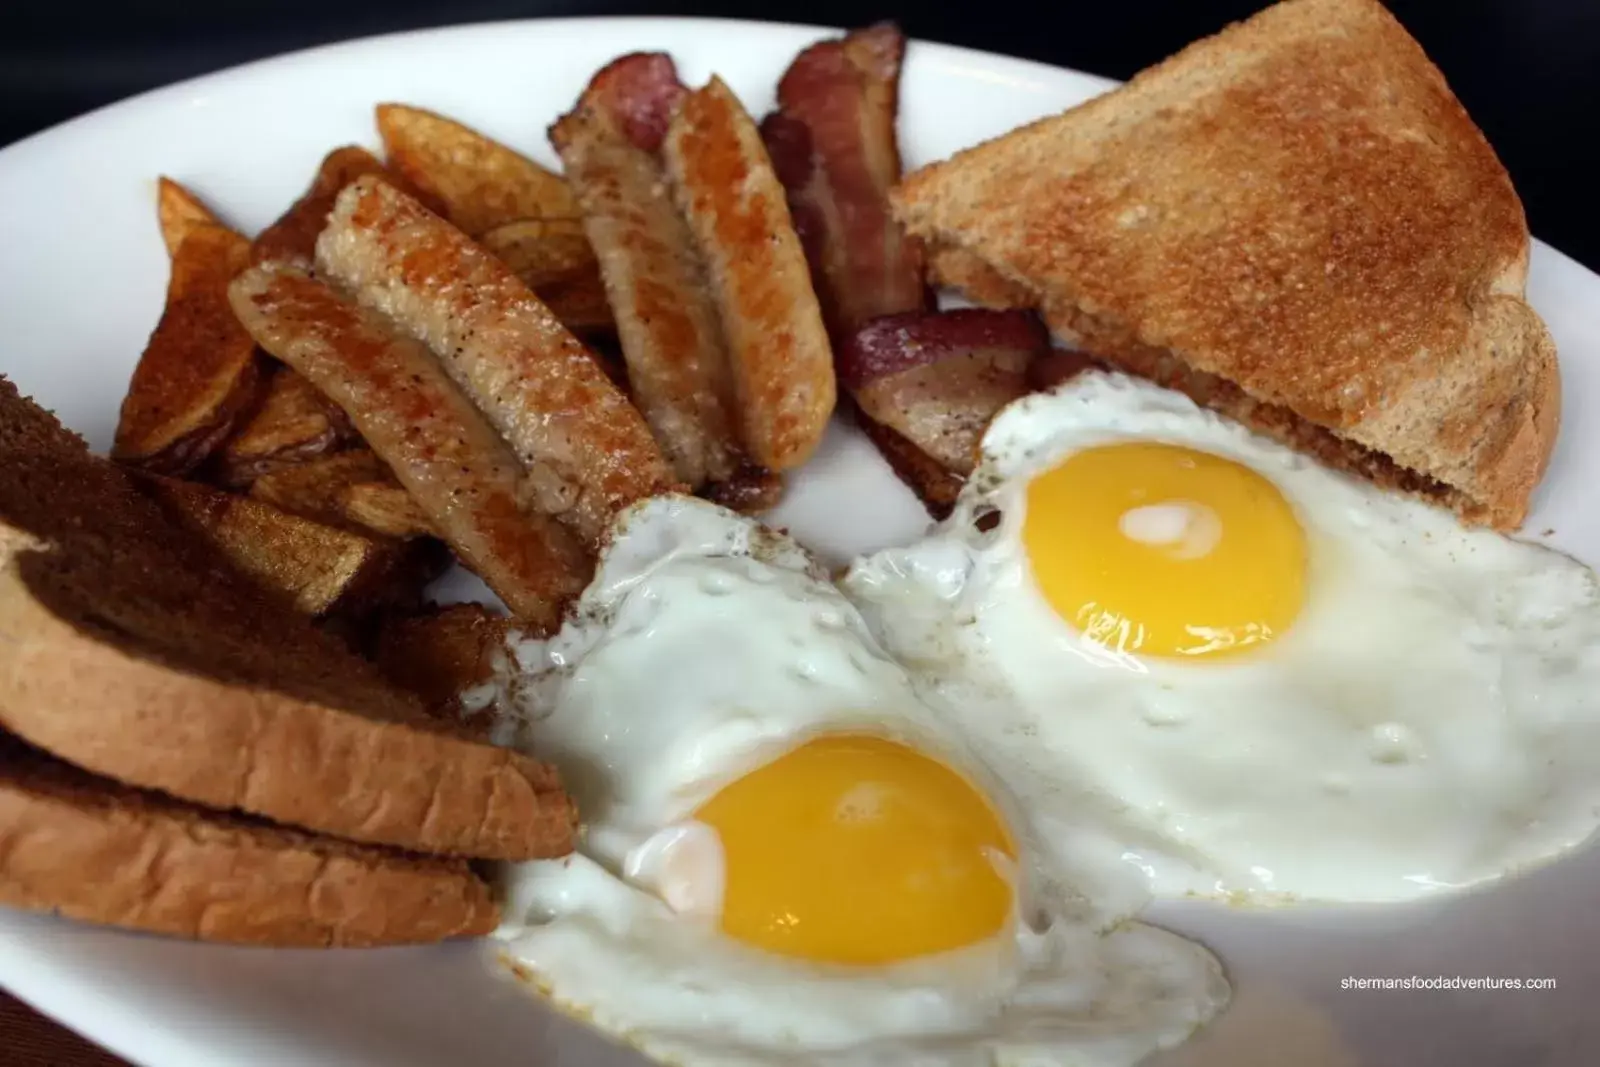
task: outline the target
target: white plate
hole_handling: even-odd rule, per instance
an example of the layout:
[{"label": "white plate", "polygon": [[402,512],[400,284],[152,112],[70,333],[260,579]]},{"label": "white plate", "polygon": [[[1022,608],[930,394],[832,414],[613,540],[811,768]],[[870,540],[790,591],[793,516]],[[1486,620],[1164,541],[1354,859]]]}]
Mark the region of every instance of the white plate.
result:
[{"label": "white plate", "polygon": [[[0,369],[101,447],[108,444],[126,379],[159,312],[168,268],[153,214],[154,178],[163,172],[189,184],[246,231],[265,225],[302,190],[320,157],[337,143],[375,143],[371,105],[393,99],[435,108],[554,163],[542,132],[602,63],[627,50],[668,49],[691,84],[719,72],[758,116],[770,105],[775,77],[819,29],[713,21],[620,19],[509,23],[394,36],[298,54],[162,90],[88,116],[0,152]],[[1200,1067],[1401,1067],[1574,1067],[1600,1062],[1599,945],[1600,851],[1595,850],[1494,891],[1438,905],[1249,913],[1213,907],[1163,906],[1154,917],[1201,937],[1225,959],[1238,992],[1234,1008],[1205,1035],[1159,1063]],[[641,1062],[547,1011],[487,969],[480,946],[331,953],[242,950],[164,941],[0,910],[0,984],[73,1028],[149,1067],[218,1067],[285,1063],[371,1066],[626,1065]],[[1534,249],[1530,295],[1560,344],[1566,389],[1563,436],[1528,530],[1581,557],[1600,559],[1600,370],[1600,278],[1542,244]],[[955,48],[915,43],[907,60],[901,133],[909,164],[917,165],[1105,90],[1105,79]],[[839,429],[791,491],[779,517],[805,541],[837,558],[915,536],[925,525],[919,508],[862,440]],[[1346,976],[1554,977],[1557,989],[1532,991],[1347,991]]]}]

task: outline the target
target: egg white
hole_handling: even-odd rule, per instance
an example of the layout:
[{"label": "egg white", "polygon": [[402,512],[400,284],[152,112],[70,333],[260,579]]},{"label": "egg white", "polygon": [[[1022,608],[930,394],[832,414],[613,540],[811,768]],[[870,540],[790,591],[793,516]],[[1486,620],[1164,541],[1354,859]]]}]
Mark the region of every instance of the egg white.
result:
[{"label": "egg white", "polygon": [[[1059,782],[1071,783],[1069,823],[1116,826],[1097,856],[1079,856],[1089,869],[1118,858],[1144,871],[1157,895],[1247,896],[1257,900],[1394,901],[1477,884],[1556,856],[1588,839],[1600,821],[1600,586],[1591,570],[1554,552],[1460,524],[1449,513],[1330,470],[1170,392],[1124,375],[1094,371],[1016,403],[998,415],[983,441],[982,460],[953,515],[922,542],[860,560],[842,582],[886,647],[918,674],[939,706],[962,709],[970,726],[1052,764]],[[1105,654],[1056,615],[1035,585],[1021,536],[1028,481],[1080,449],[1128,440],[1161,441],[1211,452],[1246,465],[1275,483],[1308,535],[1309,578],[1304,608],[1287,632],[1268,645],[1220,660],[1192,662]],[[974,519],[998,510],[998,525],[980,534]]]},{"label": "egg white", "polygon": [[[1229,991],[1217,960],[1197,944],[1128,918],[1144,899],[1134,879],[1077,869],[1077,844],[1033,816],[1028,774],[990,764],[986,751],[922,702],[905,671],[883,652],[858,613],[793,541],[723,509],[690,498],[662,496],[626,511],[571,622],[551,640],[523,642],[502,668],[502,683],[519,712],[502,721],[500,739],[556,761],[565,774],[586,822],[579,853],[564,860],[518,865],[507,871],[502,953],[558,1004],[658,1059],[689,1064],[865,1063],[1126,1065],[1180,1041],[1224,1006]],[[961,770],[989,794],[1009,822],[1022,854],[1014,922],[998,938],[965,949],[887,967],[830,967],[768,954],[726,938],[692,884],[721,877],[715,863],[698,854],[669,878],[654,850],[722,786],[813,736],[841,731],[871,732],[901,739]],[[1128,895],[1087,897],[1104,883],[1118,883]]]}]

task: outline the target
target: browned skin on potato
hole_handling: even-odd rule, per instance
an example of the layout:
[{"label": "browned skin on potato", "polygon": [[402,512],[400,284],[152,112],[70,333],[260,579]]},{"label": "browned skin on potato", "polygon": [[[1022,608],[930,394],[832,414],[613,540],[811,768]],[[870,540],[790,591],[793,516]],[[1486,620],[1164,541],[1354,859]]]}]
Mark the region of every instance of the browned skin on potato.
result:
[{"label": "browned skin on potato", "polygon": [[348,302],[301,269],[287,264],[251,268],[233,284],[234,309],[262,346],[306,376],[340,406],[469,568],[481,576],[517,615],[536,628],[554,629],[564,608],[588,580],[590,564],[578,542],[556,521],[521,506],[522,470],[512,452],[420,343],[395,333],[379,315]]},{"label": "browned skin on potato", "polygon": [[550,139],[561,156],[583,212],[586,232],[598,259],[627,367],[631,393],[680,481],[697,490],[730,479],[745,462],[733,413],[734,391],[722,326],[691,231],[669,194],[660,148],[673,112],[685,93],[670,57],[658,52],[623,56],[596,73],[573,109],[550,128]]},{"label": "browned skin on potato", "polygon": [[793,226],[784,194],[753,121],[730,90],[717,78],[685,97],[677,109],[662,147],[677,201],[704,260],[727,344],[742,442],[753,462],[774,471],[790,470],[806,462],[820,441],[837,399],[832,354],[803,251]]},{"label": "browned skin on potato", "polygon": [[267,378],[256,407],[240,420],[239,427],[212,458],[208,479],[230,488],[246,488],[259,477],[284,468],[296,466],[335,451],[357,438],[343,413],[303,377],[273,360],[264,368]]},{"label": "browned skin on potato", "polygon": [[230,432],[235,421],[254,401],[259,372],[253,341],[234,317],[227,300],[227,285],[248,260],[249,244],[241,235],[220,226],[194,223],[173,257],[165,309],[133,374],[121,411],[111,455],[119,461],[157,473],[183,475],[195,470]]},{"label": "browned skin on potato", "polygon": [[502,224],[528,218],[577,218],[580,212],[564,179],[510,148],[458,122],[432,112],[391,102],[377,106],[376,118],[390,168],[436,204],[443,217],[474,238]]},{"label": "browned skin on potato", "polygon": [[318,243],[317,267],[402,331],[426,345],[514,450],[527,472],[524,497],[536,512],[559,518],[588,545],[597,545],[618,509],[675,485],[665,460],[639,412],[616,387],[586,347],[492,254],[394,187],[369,175],[345,188]]},{"label": "browned skin on potato", "polygon": [[376,608],[415,606],[425,585],[440,574],[449,557],[433,542],[414,540],[409,543],[330,526],[285,512],[263,501],[227,493],[194,483],[151,477],[149,488],[175,523],[207,540],[242,573],[301,613],[313,616],[361,616]]},{"label": "browned skin on potato", "polygon": [[401,486],[383,460],[365,446],[274,470],[256,479],[250,486],[250,495],[283,510],[330,525],[359,530],[403,540],[428,536],[434,533],[430,519]]},{"label": "browned skin on potato", "polygon": [[325,225],[337,194],[352,181],[365,174],[389,175],[382,161],[360,146],[345,146],[333,150],[322,161],[307,191],[271,225],[258,235],[252,245],[251,262],[257,264],[272,261],[310,261],[314,255],[316,238]]},{"label": "browned skin on potato", "polygon": [[906,38],[892,23],[882,23],[807,47],[793,62],[777,85],[778,110],[763,120],[762,132],[805,246],[819,296],[833,336],[840,339],[877,316],[928,309],[933,305],[923,279],[921,247],[891,217],[887,193],[902,171],[896,135],[899,78]]},{"label": "browned skin on potato", "polygon": [[175,256],[184,239],[198,225],[224,226],[222,222],[200,198],[180,183],[164,176],[158,180],[157,205],[159,226],[170,257]]},{"label": "browned skin on potato", "polygon": [[[463,693],[492,680],[495,657],[517,625],[514,620],[493,614],[479,604],[465,603],[436,608],[419,614],[392,614],[383,620],[374,639],[372,658],[393,682],[417,694],[432,711],[446,718],[461,719],[465,710],[459,700]],[[485,718],[469,714],[468,722],[487,731],[488,723]]]}]

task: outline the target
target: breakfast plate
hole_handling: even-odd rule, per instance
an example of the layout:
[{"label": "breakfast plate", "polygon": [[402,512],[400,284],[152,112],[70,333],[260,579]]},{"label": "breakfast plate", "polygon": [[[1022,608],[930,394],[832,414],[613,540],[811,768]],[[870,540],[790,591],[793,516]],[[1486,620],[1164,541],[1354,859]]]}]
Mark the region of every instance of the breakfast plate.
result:
[{"label": "breakfast plate", "polygon": [[[330,144],[373,143],[372,104],[395,99],[445,112],[550,163],[544,131],[602,64],[625,51],[668,50],[691,84],[718,73],[757,115],[771,106],[775,78],[800,48],[829,31],[758,23],[618,19],[507,23],[401,35],[310,51],[171,87],[85,117],[0,152],[1,318],[7,329],[0,370],[101,449],[107,448],[128,376],[159,311],[167,270],[151,207],[157,174],[179,178],[247,232],[263,227],[296,194]],[[1600,881],[1600,851],[1593,848],[1485,891],[1422,904],[1252,910],[1199,902],[1159,904],[1147,917],[1201,940],[1223,960],[1236,991],[1230,1010],[1194,1040],[1149,1062],[1157,1065],[1355,1067],[1448,1063],[1471,1067],[1576,1067],[1600,1056],[1600,1022],[1588,1002],[1600,979],[1588,914]],[[344,1065],[636,1064],[638,1057],[543,1007],[496,971],[481,944],[328,953],[193,945],[0,911],[0,985],[134,1062],[162,1067],[290,1062]],[[1546,245],[1535,244],[1528,293],[1560,347],[1564,388],[1562,434],[1525,534],[1591,563],[1600,560],[1600,508],[1590,493],[1600,456],[1600,278]],[[1105,79],[946,46],[912,43],[904,71],[900,133],[908,164],[917,166],[1108,89]],[[915,538],[928,524],[920,505],[856,433],[837,423],[771,518],[832,564]],[[1381,988],[1365,981],[1416,977],[1418,988]]]}]

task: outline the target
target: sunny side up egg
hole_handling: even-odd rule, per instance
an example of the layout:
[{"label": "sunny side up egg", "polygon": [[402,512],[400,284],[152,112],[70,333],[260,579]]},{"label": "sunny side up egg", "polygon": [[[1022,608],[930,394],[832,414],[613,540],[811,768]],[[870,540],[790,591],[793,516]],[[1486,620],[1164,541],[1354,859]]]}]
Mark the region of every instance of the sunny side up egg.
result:
[{"label": "sunny side up egg", "polygon": [[787,537],[702,501],[666,496],[638,504],[620,516],[593,583],[556,637],[517,644],[503,674],[515,712],[501,721],[501,738],[560,764],[586,820],[578,854],[563,860],[519,865],[507,871],[502,956],[560,1006],[659,1060],[686,1064],[869,1063],[1126,1065],[1180,1041],[1224,1006],[1230,992],[1215,958],[1198,944],[1128,919],[1139,900],[1086,902],[1065,843],[1045,832],[1006,768],[989,762],[989,742],[922,704],[904,671],[885,654],[822,569]]},{"label": "sunny side up egg", "polygon": [[1600,822],[1600,590],[1593,572],[1563,555],[1485,531],[1466,530],[1448,513],[1332,471],[1154,385],[1113,373],[1091,372],[1009,406],[985,434],[980,465],[953,515],[922,542],[859,561],[842,582],[885,646],[923,680],[937,705],[963,708],[1016,751],[1054,758],[1056,778],[1078,792],[1072,808],[1084,826],[1116,825],[1086,868],[1118,858],[1144,871],[1155,894],[1387,902],[1482,882],[1550,858],[1588,839]]}]

